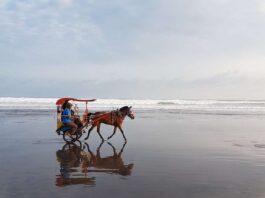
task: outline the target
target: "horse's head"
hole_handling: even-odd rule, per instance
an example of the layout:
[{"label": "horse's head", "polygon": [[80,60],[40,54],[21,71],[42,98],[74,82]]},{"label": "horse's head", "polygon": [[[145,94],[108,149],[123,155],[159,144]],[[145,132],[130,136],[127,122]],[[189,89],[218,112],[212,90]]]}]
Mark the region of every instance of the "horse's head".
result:
[{"label": "horse's head", "polygon": [[133,111],[131,110],[132,106],[128,107],[129,106],[125,106],[121,108],[120,107],[120,111],[124,113],[126,115],[132,119],[136,118],[135,117]]}]

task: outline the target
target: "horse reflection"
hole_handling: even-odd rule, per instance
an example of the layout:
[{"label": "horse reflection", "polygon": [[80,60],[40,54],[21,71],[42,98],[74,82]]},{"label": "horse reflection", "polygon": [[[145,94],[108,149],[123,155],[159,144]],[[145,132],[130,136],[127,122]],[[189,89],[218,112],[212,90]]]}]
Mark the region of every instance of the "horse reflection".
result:
[{"label": "horse reflection", "polygon": [[117,154],[116,148],[112,144],[108,142],[108,145],[112,148],[113,154],[109,156],[105,157],[101,157],[100,149],[104,143],[103,141],[98,147],[95,154],[91,151],[89,145],[86,143],[83,144],[79,141],[79,145],[72,143],[68,143],[64,145],[62,149],[61,149],[56,152],[57,160],[60,164],[60,175],[56,175],[56,186],[63,187],[63,186],[80,184],[89,185],[95,185],[95,177],[87,177],[88,173],[90,174],[97,173],[95,174],[104,173],[117,174],[121,175],[126,176],[130,175],[132,171],[133,163],[125,165],[122,158],[122,154],[126,144],[125,142],[120,150]]},{"label": "horse reflection", "polygon": [[80,174],[80,173],[79,169],[82,161],[83,150],[81,146],[77,146],[76,144],[72,143],[68,143],[64,145],[62,149],[56,152],[57,160],[60,164],[60,175],[56,175],[56,186],[63,187],[63,186],[80,184],[91,185],[95,185],[95,179],[94,177],[88,178],[86,174]]},{"label": "horse reflection", "polygon": [[91,157],[89,163],[85,164],[83,164],[83,170],[86,170],[86,172],[101,172],[117,174],[125,176],[130,175],[132,171],[133,165],[132,163],[125,165],[123,161],[122,157],[121,157],[126,144],[126,141],[123,145],[119,153],[117,153],[116,149],[111,143],[107,142],[111,147],[114,153],[110,156],[105,157],[101,157],[101,155],[100,150],[104,142],[102,142],[97,149],[96,154],[93,153],[90,149],[89,145],[86,142],[85,144],[89,153]]}]

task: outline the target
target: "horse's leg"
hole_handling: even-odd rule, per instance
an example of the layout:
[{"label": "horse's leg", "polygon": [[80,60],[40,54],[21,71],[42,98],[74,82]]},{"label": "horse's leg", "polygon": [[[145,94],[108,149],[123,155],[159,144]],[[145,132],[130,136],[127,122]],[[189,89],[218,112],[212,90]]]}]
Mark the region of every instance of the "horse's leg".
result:
[{"label": "horse's leg", "polygon": [[101,124],[100,122],[97,126],[97,132],[102,140],[103,143],[104,139],[101,134],[100,131],[100,124]]},{"label": "horse's leg", "polygon": [[122,127],[119,125],[119,127],[118,125],[119,129],[121,132],[126,143],[127,141],[127,140],[124,134]]},{"label": "horse's leg", "polygon": [[108,137],[108,139],[112,138],[112,137],[116,132],[117,126],[114,126],[114,130],[112,135]]},{"label": "horse's leg", "polygon": [[90,132],[94,129],[95,125],[92,125],[92,126],[89,130],[86,138],[84,139],[87,140],[89,138]]}]

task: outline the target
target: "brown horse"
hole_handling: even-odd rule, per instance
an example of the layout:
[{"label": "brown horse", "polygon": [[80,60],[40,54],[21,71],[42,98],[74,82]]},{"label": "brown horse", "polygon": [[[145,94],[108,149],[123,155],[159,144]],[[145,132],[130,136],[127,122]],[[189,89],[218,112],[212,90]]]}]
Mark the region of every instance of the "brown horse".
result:
[{"label": "brown horse", "polygon": [[107,124],[108,125],[112,125],[114,126],[114,130],[112,135],[107,138],[110,139],[116,132],[116,130],[118,127],[121,132],[125,141],[127,141],[127,140],[124,134],[122,127],[123,122],[126,116],[131,117],[129,118],[134,119],[134,115],[132,111],[131,110],[132,107],[125,106],[115,111],[110,111],[112,112],[105,113],[94,118],[93,119],[92,127],[89,129],[87,137],[85,139],[86,141],[89,137],[90,133],[94,128],[95,127],[97,127],[97,132],[102,140],[103,142],[104,140],[100,132],[100,127],[101,123]]}]

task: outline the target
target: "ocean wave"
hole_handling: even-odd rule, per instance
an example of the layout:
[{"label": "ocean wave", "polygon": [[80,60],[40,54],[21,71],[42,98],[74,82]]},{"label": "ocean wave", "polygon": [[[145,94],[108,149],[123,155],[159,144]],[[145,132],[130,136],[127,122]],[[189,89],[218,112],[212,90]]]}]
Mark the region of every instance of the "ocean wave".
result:
[{"label": "ocean wave", "polygon": [[156,104],[161,105],[176,105],[176,103],[172,102],[159,102]]},{"label": "ocean wave", "polygon": [[[128,99],[99,99],[94,102],[89,103],[88,105],[90,109],[110,109],[108,110],[116,109],[122,106],[133,106],[134,109],[143,110],[173,110],[181,112],[189,112],[193,111],[200,112],[225,112],[234,113],[232,112],[241,113],[250,113],[265,114],[265,101],[237,100],[181,100],[177,99],[173,100],[156,100],[148,99],[144,100]],[[4,97],[0,97],[0,109],[55,109],[56,105],[55,104],[58,98],[24,98]],[[83,103],[78,103],[79,109],[85,109],[85,104]]]}]

